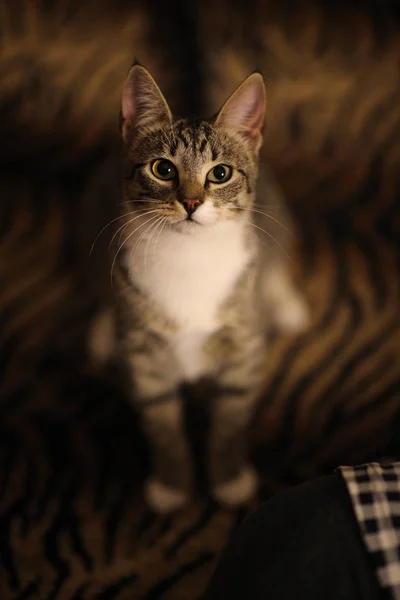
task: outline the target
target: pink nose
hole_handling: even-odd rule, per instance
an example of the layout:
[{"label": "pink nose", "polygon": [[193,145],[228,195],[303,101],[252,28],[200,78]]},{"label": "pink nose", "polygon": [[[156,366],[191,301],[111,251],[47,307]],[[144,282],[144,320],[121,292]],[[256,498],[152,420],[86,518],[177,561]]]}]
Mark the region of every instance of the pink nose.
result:
[{"label": "pink nose", "polygon": [[184,199],[183,198],[182,203],[185,209],[189,216],[194,213],[197,208],[200,204],[200,201],[197,199]]}]

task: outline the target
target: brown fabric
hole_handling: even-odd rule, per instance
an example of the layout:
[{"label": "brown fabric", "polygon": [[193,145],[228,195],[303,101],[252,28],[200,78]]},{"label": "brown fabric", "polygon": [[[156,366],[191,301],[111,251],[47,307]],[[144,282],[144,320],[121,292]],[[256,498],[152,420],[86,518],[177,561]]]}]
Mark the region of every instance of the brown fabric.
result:
[{"label": "brown fabric", "polygon": [[[146,470],[146,448],[133,414],[114,381],[93,374],[84,355],[84,343],[90,316],[108,292],[107,235],[101,236],[92,255],[88,255],[95,236],[112,217],[118,191],[111,202],[104,184],[118,154],[117,122],[120,87],[134,53],[155,75],[173,106],[190,105],[189,111],[212,111],[248,71],[261,66],[267,79],[269,114],[264,151],[286,193],[298,226],[298,250],[291,251],[295,275],[310,301],[314,318],[310,330],[298,339],[274,338],[266,360],[265,393],[253,433],[255,459],[263,474],[265,495],[340,464],[365,461],[397,449],[400,411],[400,236],[399,173],[400,151],[399,17],[389,4],[377,9],[361,8],[362,3],[302,3],[295,13],[282,2],[201,2],[201,8],[184,3],[87,2],[79,11],[78,2],[10,1],[1,5],[0,34],[0,401],[0,597],[9,600],[19,598],[105,598],[196,599],[202,592],[219,552],[243,513],[219,510],[200,493],[191,506],[172,518],[157,519],[146,510],[139,495]],[[191,437],[198,437],[199,420],[191,418]],[[195,21],[203,46],[196,48]],[[196,94],[196,73],[204,94]]]}]

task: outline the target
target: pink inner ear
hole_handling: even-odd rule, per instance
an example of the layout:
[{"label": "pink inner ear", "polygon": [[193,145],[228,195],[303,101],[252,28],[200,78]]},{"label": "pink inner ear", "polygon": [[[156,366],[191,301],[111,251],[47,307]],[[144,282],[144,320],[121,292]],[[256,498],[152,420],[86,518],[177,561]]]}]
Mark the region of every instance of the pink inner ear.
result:
[{"label": "pink inner ear", "polygon": [[122,133],[125,140],[127,140],[134,130],[148,126],[158,122],[171,120],[171,115],[166,101],[156,83],[147,70],[137,65],[132,67],[124,87],[122,95],[121,113],[123,121],[122,128]]},{"label": "pink inner ear", "polygon": [[261,77],[258,73],[250,76],[234,93],[222,109],[217,119],[217,123],[231,129],[235,130],[245,136],[252,139],[261,137],[263,132],[266,102],[265,99],[265,88]]},{"label": "pink inner ear", "polygon": [[137,94],[135,76],[133,70],[128,76],[124,86],[122,94],[121,109],[122,122],[121,131],[123,139],[127,142],[130,136],[130,131],[132,130],[134,119],[137,117],[136,112],[137,112],[135,104],[135,92]]},{"label": "pink inner ear", "polygon": [[132,81],[128,80],[125,85],[123,92],[121,109],[123,120],[131,120],[133,117],[135,112],[133,92],[132,91]]},{"label": "pink inner ear", "polygon": [[264,124],[265,112],[265,99],[263,91],[253,87],[250,91],[251,98],[249,98],[249,104],[247,116],[245,120],[246,122],[246,129],[248,130],[248,134],[252,137],[262,134]]}]

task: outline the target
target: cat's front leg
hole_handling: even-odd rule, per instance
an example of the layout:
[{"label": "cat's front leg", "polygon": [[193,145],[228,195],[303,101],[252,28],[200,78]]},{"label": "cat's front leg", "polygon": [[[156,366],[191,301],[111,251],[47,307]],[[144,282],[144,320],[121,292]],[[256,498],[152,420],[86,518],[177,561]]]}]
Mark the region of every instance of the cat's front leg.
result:
[{"label": "cat's front leg", "polygon": [[254,339],[252,344],[243,343],[239,351],[218,380],[220,390],[213,403],[211,417],[211,432],[209,447],[209,471],[213,497],[223,505],[234,506],[245,503],[253,498],[257,491],[258,485],[258,476],[249,461],[248,432],[251,421],[255,411],[260,393],[263,373],[263,360],[265,356],[265,347],[262,341],[258,343]]},{"label": "cat's front leg", "polygon": [[152,460],[152,474],[145,484],[144,492],[146,501],[152,509],[159,513],[164,514],[171,512],[180,508],[188,502],[190,495],[192,483],[192,472],[189,449],[184,431],[182,402],[174,389],[162,397],[148,398],[140,403],[140,410],[144,427],[150,447]]},{"label": "cat's front leg", "polygon": [[222,504],[229,506],[240,505],[250,500],[256,493],[258,485],[258,480],[256,472],[249,462],[248,457],[248,429],[257,399],[244,390],[222,392],[213,407],[210,445],[209,452],[209,466],[212,489],[212,493],[216,500]]},{"label": "cat's front leg", "polygon": [[167,347],[153,343],[148,341],[139,345],[136,352],[130,354],[131,377],[134,393],[134,403],[140,413],[143,426],[150,448],[152,467],[152,474],[146,482],[144,490],[146,500],[150,507],[157,512],[166,514],[182,507],[189,499],[193,481],[189,447],[185,433],[182,401],[178,392],[176,366]]}]

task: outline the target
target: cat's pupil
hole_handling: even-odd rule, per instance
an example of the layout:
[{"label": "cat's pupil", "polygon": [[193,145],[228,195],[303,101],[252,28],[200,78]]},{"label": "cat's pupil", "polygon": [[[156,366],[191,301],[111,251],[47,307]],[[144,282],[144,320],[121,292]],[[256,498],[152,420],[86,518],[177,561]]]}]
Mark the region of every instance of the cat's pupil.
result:
[{"label": "cat's pupil", "polygon": [[172,172],[172,166],[170,162],[168,161],[161,161],[157,166],[157,170],[160,176],[165,177],[171,174]]},{"label": "cat's pupil", "polygon": [[215,179],[220,180],[224,179],[226,175],[226,171],[225,167],[221,166],[218,166],[214,168],[214,175]]}]

